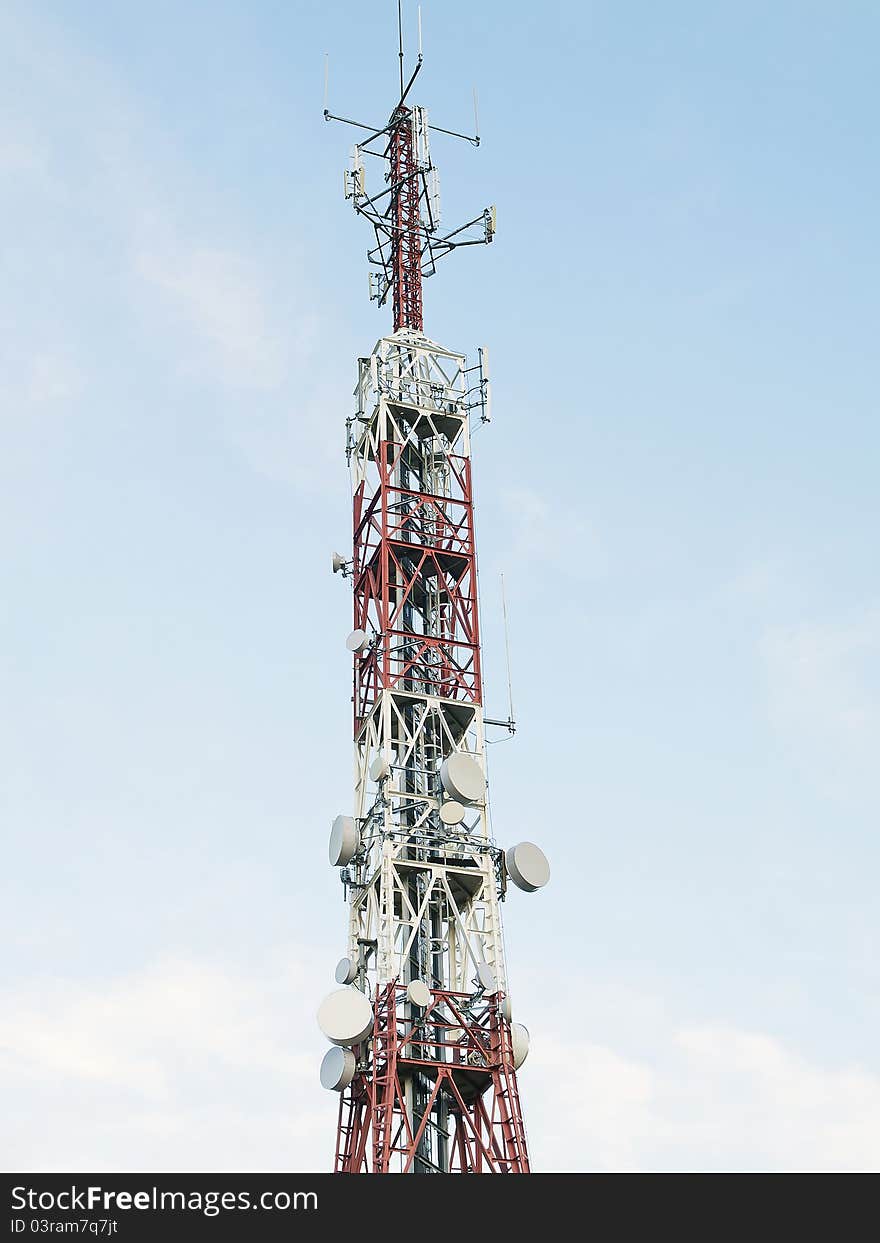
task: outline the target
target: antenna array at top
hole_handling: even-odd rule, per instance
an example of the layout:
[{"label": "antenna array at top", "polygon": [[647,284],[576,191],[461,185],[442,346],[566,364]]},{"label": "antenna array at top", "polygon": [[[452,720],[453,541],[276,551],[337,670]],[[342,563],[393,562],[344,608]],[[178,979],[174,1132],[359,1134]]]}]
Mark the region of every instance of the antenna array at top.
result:
[{"label": "antenna array at top", "polygon": [[[399,98],[384,126],[374,126],[332,114],[327,107],[328,74],[325,68],[324,117],[367,132],[353,150],[352,170],[345,173],[345,196],[374,229],[375,243],[367,252],[371,266],[370,295],[381,307],[391,297],[394,310],[394,330],[408,329],[423,333],[422,279],[435,273],[437,260],[461,247],[492,242],[495,230],[495,209],[487,208],[471,220],[446,233],[440,227],[439,180],[429,149],[429,130],[479,145],[476,96],[474,91],[475,134],[471,136],[428,123],[426,109],[405,102],[423,64],[421,8],[418,12],[418,57],[408,82],[405,78],[402,1],[398,0]],[[368,191],[363,157],[376,157],[386,162],[385,188],[375,193]]]}]

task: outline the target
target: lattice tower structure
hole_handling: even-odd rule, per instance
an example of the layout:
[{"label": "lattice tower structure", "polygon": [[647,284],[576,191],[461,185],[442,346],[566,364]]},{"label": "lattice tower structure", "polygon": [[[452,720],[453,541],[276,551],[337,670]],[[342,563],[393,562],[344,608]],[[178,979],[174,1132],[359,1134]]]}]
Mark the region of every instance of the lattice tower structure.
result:
[{"label": "lattice tower structure", "polygon": [[[338,1173],[528,1173],[530,1161],[517,1077],[528,1048],[527,1029],[512,1019],[500,910],[510,883],[532,892],[550,877],[545,857],[529,842],[502,851],[492,837],[489,815],[471,454],[471,419],[488,420],[488,383],[482,364],[469,368],[466,357],[429,340],[423,329],[422,276],[433,272],[435,259],[460,246],[493,240],[494,208],[443,237],[439,231],[439,204],[429,189],[428,123],[424,109],[404,106],[405,89],[388,122],[355,150],[353,173],[346,174],[346,195],[375,228],[377,244],[368,256],[380,270],[375,296],[381,305],[391,294],[394,327],[358,365],[354,412],[346,421],[353,502],[353,540],[350,560],[335,553],[333,567],[352,581],[353,629],[347,640],[353,663],[354,792],[352,814],[337,817],[331,834],[330,862],[339,869],[348,908],[348,947],[335,972],[338,985],[319,1009],[319,1024],[333,1045],[322,1065],[321,1082],[340,1093],[335,1168]],[[372,197],[366,190],[361,157],[378,141],[387,165],[386,190]],[[483,227],[480,240],[466,234],[475,224]]]}]

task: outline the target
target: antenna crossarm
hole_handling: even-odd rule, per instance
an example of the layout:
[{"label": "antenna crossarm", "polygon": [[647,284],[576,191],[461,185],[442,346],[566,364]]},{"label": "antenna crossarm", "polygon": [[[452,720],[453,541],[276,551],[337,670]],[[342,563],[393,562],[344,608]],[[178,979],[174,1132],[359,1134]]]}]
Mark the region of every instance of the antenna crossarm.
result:
[{"label": "antenna crossarm", "polygon": [[371,136],[362,142],[361,147],[365,144],[373,141],[377,138],[389,133],[391,127],[390,122],[383,127],[380,128],[353,120],[332,114],[325,108],[323,113],[325,121],[334,121],[350,125],[354,127],[368,131]]},{"label": "antenna crossarm", "polygon": [[[323,118],[357,128],[363,135],[353,148],[353,168],[344,173],[344,193],[358,214],[370,222],[375,234],[375,244],[366,251],[370,266],[379,271],[370,275],[370,298],[383,305],[393,293],[395,331],[402,327],[423,330],[422,280],[435,272],[437,261],[457,248],[491,243],[495,230],[495,208],[488,208],[474,218],[449,231],[441,232],[439,178],[429,150],[429,132],[439,133],[480,146],[479,127],[475,92],[474,103],[475,132],[473,136],[430,123],[424,107],[406,102],[423,64],[420,33],[418,58],[407,81],[404,72],[402,8],[398,2],[400,95],[386,123],[381,127],[330,112],[327,106],[329,70],[325,64]],[[363,154],[385,161],[384,188],[375,193],[367,192]],[[482,236],[470,236],[469,231],[482,224]]]}]

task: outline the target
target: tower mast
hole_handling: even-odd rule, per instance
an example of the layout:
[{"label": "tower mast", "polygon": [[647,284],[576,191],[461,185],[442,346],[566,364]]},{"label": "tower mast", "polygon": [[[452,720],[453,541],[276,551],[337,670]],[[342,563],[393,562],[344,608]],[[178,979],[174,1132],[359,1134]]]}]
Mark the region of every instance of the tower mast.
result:
[{"label": "tower mast", "polygon": [[[353,814],[337,816],[330,836],[330,864],[339,869],[349,912],[347,950],[336,969],[337,988],[322,1002],[317,1019],[331,1046],[321,1067],[321,1083],[340,1094],[335,1171],[342,1173],[528,1173],[530,1163],[516,1075],[528,1051],[528,1029],[513,1021],[499,910],[510,884],[532,893],[549,880],[549,866],[539,847],[524,841],[504,851],[493,840],[489,826],[470,442],[471,416],[488,419],[488,383],[481,351],[477,365],[423,335],[422,279],[442,256],[461,246],[492,242],[494,208],[449,233],[441,232],[436,176],[427,141],[432,130],[479,144],[479,139],[429,125],[425,109],[405,103],[423,58],[405,85],[400,35],[400,98],[381,129],[325,114],[366,131],[345,178],[346,196],[374,228],[372,296],[382,305],[391,298],[394,326],[358,364],[354,414],[346,422],[353,495],[353,557],[334,555],[333,568],[353,582],[354,627],[346,642],[353,661],[355,784]],[[384,160],[387,188],[372,196],[366,189],[364,156]]]},{"label": "tower mast", "polygon": [[411,329],[419,333],[423,332],[421,251],[420,178],[415,149],[412,111],[402,104],[391,118],[388,151],[393,191],[391,198],[392,233],[391,248],[394,330]]}]

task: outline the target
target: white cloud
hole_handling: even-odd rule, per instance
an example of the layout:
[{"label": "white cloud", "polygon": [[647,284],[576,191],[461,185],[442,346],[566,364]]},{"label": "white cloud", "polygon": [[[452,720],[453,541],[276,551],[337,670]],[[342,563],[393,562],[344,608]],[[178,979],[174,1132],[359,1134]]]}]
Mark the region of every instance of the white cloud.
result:
[{"label": "white cloud", "polygon": [[652,1042],[651,1057],[632,1057],[595,1043],[542,1039],[522,1072],[535,1167],[546,1170],[871,1170],[880,1167],[880,1076],[855,1067],[825,1067],[810,1063],[795,1051],[765,1034],[708,1026],[642,1032],[642,1043]]},{"label": "white cloud", "polygon": [[318,1084],[317,1073],[323,1046],[313,1013],[327,981],[309,965],[320,954],[290,953],[287,965],[237,972],[203,962],[168,960],[136,974],[85,988],[54,981],[6,996],[0,1015],[0,1079],[5,1106],[7,1151],[0,1153],[4,1168],[143,1169],[324,1169],[332,1158],[334,1108]]},{"label": "white cloud", "polygon": [[16,426],[23,417],[47,413],[65,412],[83,391],[84,379],[81,368],[69,347],[38,346],[34,344],[26,355],[9,349],[0,349],[0,365],[3,369],[4,380],[0,396],[0,420]]},{"label": "white cloud", "polygon": [[[321,318],[313,311],[291,312],[289,292],[280,291],[258,261],[233,250],[193,248],[168,244],[138,254],[135,265],[138,276],[163,297],[159,320],[172,316],[173,353],[180,371],[195,378],[200,387],[225,397],[220,415],[225,434],[236,445],[256,472],[291,483],[302,493],[325,491],[341,498],[347,478],[343,463],[344,427],[351,386],[337,368],[325,366],[317,351]],[[295,284],[304,280],[302,273],[289,272],[286,277]]]},{"label": "white cloud", "polygon": [[[138,96],[107,60],[78,45],[60,25],[29,16],[8,24],[0,14],[5,48],[29,89],[0,84],[0,167],[15,177],[17,215],[9,226],[30,277],[21,290],[10,291],[0,312],[14,364],[0,402],[14,425],[23,407],[49,406],[89,385],[96,398],[83,417],[100,410],[107,340],[103,327],[132,311],[141,340],[136,355],[161,359],[162,401],[213,415],[218,434],[234,444],[253,470],[281,478],[307,494],[328,488],[341,497],[346,475],[340,457],[355,370],[340,374],[338,353],[327,366],[316,351],[323,322],[301,253],[295,250],[296,221],[289,226],[290,249],[281,254],[242,229],[240,223],[219,213],[211,166],[181,158],[173,135],[156,123],[155,101]],[[58,347],[51,359],[33,336],[30,318],[45,317],[39,294],[48,287]],[[191,221],[204,218],[204,205],[211,205],[211,228],[192,237]],[[35,366],[25,375],[18,360],[33,356]],[[21,227],[30,220],[49,222],[36,231]],[[334,458],[338,475],[320,468]],[[89,273],[86,288],[78,274]]]},{"label": "white cloud", "polygon": [[773,723],[824,791],[846,796],[855,788],[859,797],[876,787],[876,767],[880,746],[880,609],[870,607],[854,618],[833,622],[812,622],[772,629],[763,637],[762,650],[767,678],[769,712]]},{"label": "white cloud", "polygon": [[31,126],[19,119],[14,120],[5,116],[0,121],[0,171],[4,176],[20,178],[30,176],[42,181],[48,173],[49,155],[45,142],[36,134]]},{"label": "white cloud", "polygon": [[82,390],[83,378],[79,365],[67,350],[48,350],[36,354],[30,361],[25,389],[26,399],[35,407],[64,404],[78,396]]},{"label": "white cloud", "polygon": [[677,1033],[677,1043],[684,1055],[692,1091],[692,1113],[698,1108],[712,1121],[706,1129],[712,1141],[708,1152],[750,1152],[768,1168],[865,1170],[880,1167],[880,1076],[857,1067],[832,1067],[816,1065],[767,1035],[728,1028],[686,1028]]},{"label": "white cloud", "polygon": [[[246,971],[193,960],[169,960],[137,973],[84,988],[57,981],[7,994],[0,1019],[0,1088],[5,1104],[9,1148],[0,1155],[6,1169],[312,1170],[330,1167],[335,1127],[335,1099],[319,1087],[317,1073],[324,1046],[313,1016],[327,985],[327,953],[289,950],[283,961]],[[880,1075],[857,1067],[819,1066],[767,1034],[717,1026],[672,1025],[645,1006],[656,1018],[639,1033],[640,1051],[635,1054],[568,1034],[585,1029],[587,1017],[544,1015],[520,1078],[534,1164],[540,1170],[737,1169],[873,1169],[880,1165]]]},{"label": "white cloud", "polygon": [[559,497],[549,497],[527,486],[506,490],[503,497],[511,537],[510,558],[520,564],[526,564],[552,570],[577,580],[592,578],[601,573],[605,565],[605,553],[597,532],[585,519],[581,510],[567,504]]},{"label": "white cloud", "polygon": [[[241,254],[229,250],[181,247],[174,251],[141,253],[135,258],[135,268],[140,277],[164,294],[177,320],[187,328],[202,351],[199,357],[186,359],[184,366],[220,370],[222,379],[253,389],[277,389],[285,378],[288,362],[287,350],[280,323],[274,320],[258,265]],[[304,325],[293,325],[295,336],[304,335]]]},{"label": "white cloud", "polygon": [[567,1041],[562,1035],[552,1036],[545,1030],[536,1030],[532,1051],[520,1075],[533,1167],[540,1171],[629,1170],[638,1168],[639,1145],[650,1137],[655,1076],[651,1067],[596,1043]]}]

